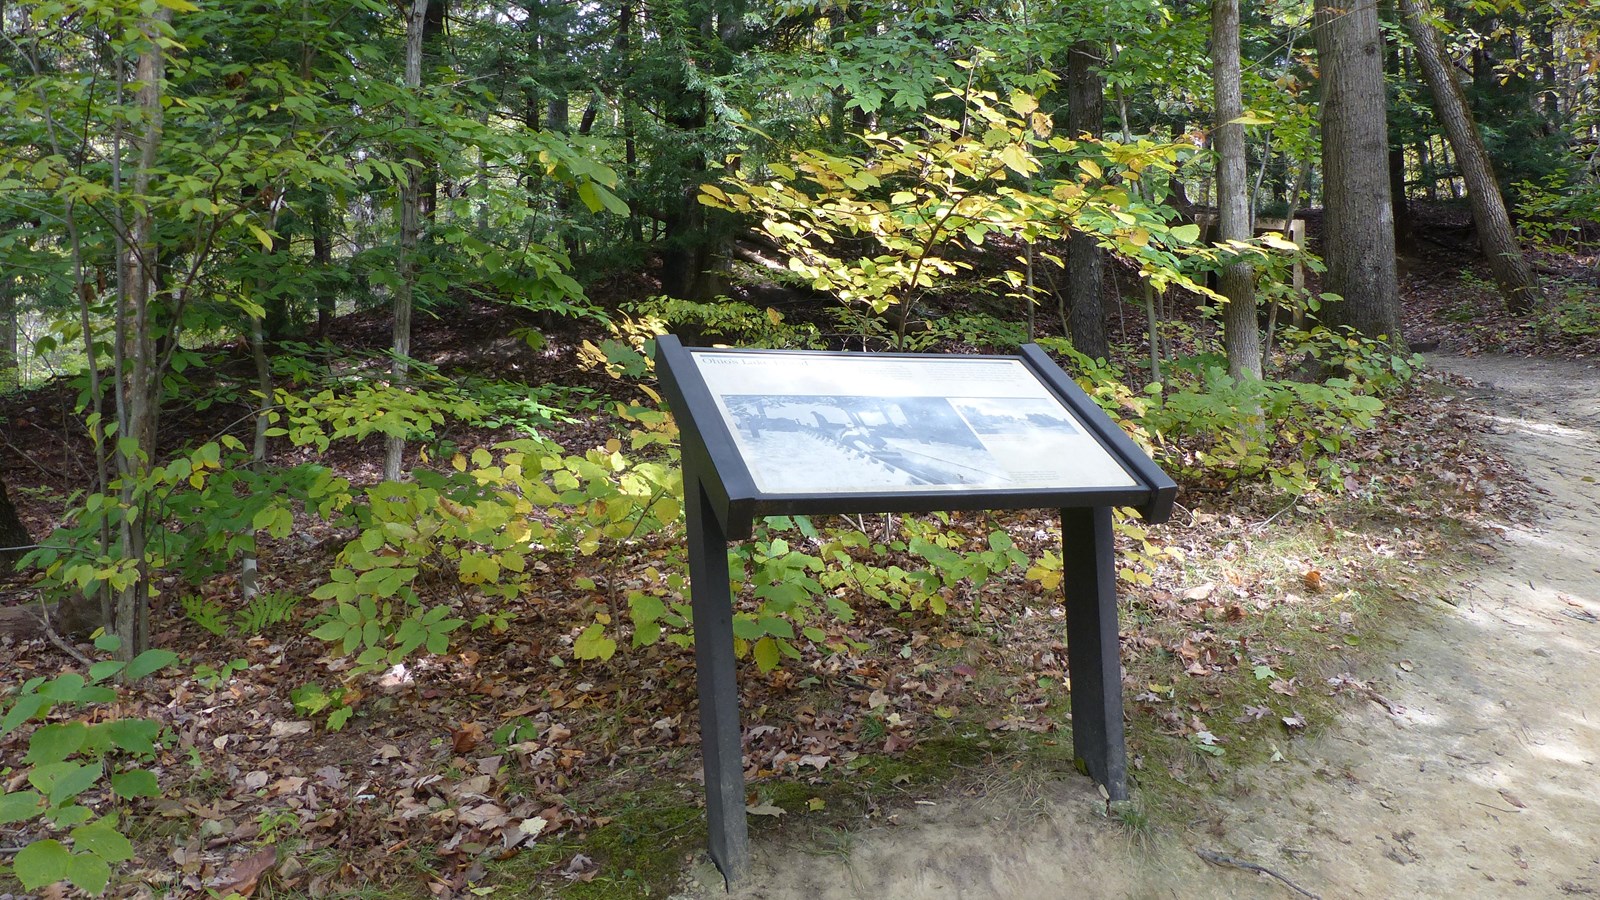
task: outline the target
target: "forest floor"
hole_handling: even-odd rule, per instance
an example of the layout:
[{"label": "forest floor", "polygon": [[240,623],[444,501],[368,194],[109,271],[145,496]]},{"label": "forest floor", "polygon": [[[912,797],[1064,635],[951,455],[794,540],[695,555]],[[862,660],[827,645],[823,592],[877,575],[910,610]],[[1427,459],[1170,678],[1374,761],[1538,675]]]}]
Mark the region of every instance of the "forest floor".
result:
[{"label": "forest floor", "polygon": [[[1600,737],[1584,714],[1597,698],[1595,436],[1600,323],[1577,306],[1554,342],[1498,311],[1479,264],[1462,248],[1429,243],[1406,278],[1407,335],[1448,350],[1434,365],[1496,388],[1434,374],[1392,401],[1378,429],[1359,442],[1344,493],[1293,499],[1253,486],[1187,483],[1178,516],[1150,539],[1181,552],[1149,561],[1153,584],[1125,586],[1123,639],[1136,804],[1112,811],[1071,765],[1060,610],[1052,592],[1015,570],[976,590],[951,591],[946,617],[856,599],[857,619],[827,627],[857,650],[807,653],[767,675],[741,668],[757,871],[743,897],[1006,897],[1097,896],[1283,896],[1287,887],[1195,853],[1267,866],[1324,897],[1505,893],[1522,878],[1529,896],[1600,893],[1592,782]],[[129,810],[139,855],[113,887],[113,896],[376,897],[559,896],[576,899],[717,894],[705,862],[691,653],[664,642],[581,663],[571,657],[576,634],[682,537],[667,532],[605,554],[540,559],[539,591],[501,603],[443,583],[443,599],[467,619],[489,607],[510,615],[509,627],[461,631],[448,654],[419,662],[402,680],[352,683],[355,717],[337,734],[291,699],[296,688],[343,685],[348,664],[306,633],[321,604],[304,599],[285,622],[252,632],[231,625],[238,588],[227,571],[195,584],[164,583],[156,643],[180,651],[181,663],[129,691],[119,714],[151,716],[171,729],[156,762],[164,797]],[[588,410],[544,430],[573,451],[605,443],[615,425],[596,412],[617,384],[576,364],[578,334],[553,331],[537,351],[516,338],[517,314],[473,305],[419,328],[414,353],[438,367],[563,388],[559,400]],[[85,482],[92,459],[66,383],[0,397],[0,468],[32,533],[46,535]],[[310,519],[289,539],[264,543],[267,589],[304,598],[355,532]],[[1057,546],[1050,515],[956,516],[940,530],[976,550],[1001,526],[1032,556]],[[20,679],[79,667],[46,639],[0,635],[0,697]],[[337,322],[335,358],[380,357],[389,327],[378,313]],[[225,403],[166,415],[166,441],[209,439],[244,411]],[[318,460],[358,484],[376,481],[379,446],[342,444]],[[513,434],[449,426],[435,442],[469,453]],[[223,610],[222,634],[206,630],[177,602],[186,597]],[[39,599],[29,581],[0,584],[0,605],[19,607]],[[0,740],[0,774],[17,765],[25,745],[17,733]],[[1584,278],[1594,259],[1546,260]],[[248,359],[233,347],[238,382],[248,382]]]},{"label": "forest floor", "polygon": [[[1600,895],[1600,680],[1600,367],[1595,362],[1436,354],[1429,363],[1437,371],[1461,377],[1465,388],[1440,400],[1467,403],[1489,422],[1490,441],[1526,476],[1540,496],[1538,521],[1498,528],[1493,559],[1389,624],[1394,641],[1360,672],[1368,701],[1347,706],[1342,722],[1277,759],[1230,772],[1186,823],[1144,834],[1107,815],[1107,805],[1085,778],[1042,786],[1003,783],[978,797],[930,792],[888,824],[798,847],[783,839],[756,845],[754,874],[732,896],[761,900],[849,898],[1280,897],[1305,892],[1330,898]],[[701,865],[692,897],[722,896],[717,873]]]}]

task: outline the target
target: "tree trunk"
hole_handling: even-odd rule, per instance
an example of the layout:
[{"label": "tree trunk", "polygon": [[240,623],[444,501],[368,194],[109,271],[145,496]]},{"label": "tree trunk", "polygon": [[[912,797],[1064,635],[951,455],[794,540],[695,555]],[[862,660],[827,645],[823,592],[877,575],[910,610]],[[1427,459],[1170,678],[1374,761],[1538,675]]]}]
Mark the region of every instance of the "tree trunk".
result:
[{"label": "tree trunk", "polygon": [[1327,265],[1324,288],[1341,296],[1343,300],[1325,304],[1320,317],[1325,324],[1352,326],[1366,336],[1401,345],[1393,218],[1390,196],[1383,48],[1375,0],[1360,0],[1354,5],[1336,0],[1315,0],[1315,31],[1321,75],[1322,105],[1321,127],[1325,206],[1323,252]]},{"label": "tree trunk", "polygon": [[1480,244],[1510,312],[1523,315],[1536,309],[1541,297],[1535,275],[1520,250],[1488,155],[1464,95],[1448,63],[1433,24],[1427,0],[1400,0],[1405,22],[1434,101],[1435,113],[1443,126],[1466,185]]},{"label": "tree trunk", "polygon": [[21,381],[18,352],[19,318],[18,306],[14,289],[15,278],[8,274],[0,274],[0,388],[19,385]]},{"label": "tree trunk", "polygon": [[[417,165],[408,165],[400,189],[399,205],[400,209],[399,254],[397,262],[398,285],[394,297],[392,384],[404,390],[408,377],[415,280],[415,258],[420,240],[420,222],[423,173]],[[420,94],[422,82],[422,54],[429,0],[413,0],[407,20],[404,68],[404,84],[414,97]],[[384,480],[397,481],[403,476],[404,436],[391,436],[386,439]],[[409,111],[405,116],[408,128],[415,127],[415,114]]]},{"label": "tree trunk", "polygon": [[[1103,252],[1094,236],[1074,230],[1069,234],[1066,284],[1070,335],[1074,348],[1091,358],[1107,359],[1110,355],[1103,305]],[[1072,138],[1082,135],[1099,138],[1103,130],[1104,110],[1103,105],[1104,85],[1100,73],[1103,49],[1097,41],[1081,41],[1073,44],[1068,53],[1067,76],[1068,128]]]},{"label": "tree trunk", "polygon": [[136,98],[143,127],[136,141],[140,155],[132,180],[132,195],[142,201],[135,205],[121,259],[122,278],[116,318],[116,351],[121,390],[117,406],[119,425],[115,455],[119,500],[126,511],[116,526],[120,559],[133,561],[135,576],[114,596],[111,625],[119,640],[118,655],[128,660],[149,649],[149,602],[152,590],[147,547],[152,518],[145,491],[156,452],[157,427],[160,410],[160,361],[154,333],[160,290],[158,233],[152,205],[143,201],[152,191],[164,127],[163,93],[166,63],[164,46],[173,12],[160,6],[140,28],[146,46],[137,60],[136,77],[139,87]]},{"label": "tree trunk", "polygon": [[[1249,203],[1244,126],[1236,121],[1243,115],[1241,83],[1239,0],[1212,0],[1211,43],[1216,114],[1212,140],[1218,155],[1217,175],[1219,219],[1218,238],[1222,241],[1251,239],[1252,233]],[[1224,345],[1230,372],[1235,378],[1261,378],[1261,350],[1255,300],[1253,267],[1248,262],[1236,262],[1225,267],[1220,274],[1220,293],[1227,298],[1223,315]]]},{"label": "tree trunk", "polygon": [[315,335],[319,338],[326,337],[336,313],[336,296],[331,283],[331,251],[332,239],[328,198],[323,197],[316,202],[311,213],[313,256],[313,267],[315,272],[316,298],[316,326]]},{"label": "tree trunk", "polygon": [[0,474],[0,568],[8,568],[18,560],[34,543],[9,497],[2,474]]}]

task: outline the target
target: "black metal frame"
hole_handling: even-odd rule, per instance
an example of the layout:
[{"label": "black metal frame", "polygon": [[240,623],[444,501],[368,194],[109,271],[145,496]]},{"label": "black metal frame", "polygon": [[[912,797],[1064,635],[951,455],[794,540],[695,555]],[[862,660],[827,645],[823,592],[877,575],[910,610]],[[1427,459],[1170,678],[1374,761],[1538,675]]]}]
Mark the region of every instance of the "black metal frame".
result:
[{"label": "black metal frame", "polygon": [[[1177,485],[1035,344],[1024,345],[1020,356],[962,357],[1021,360],[1137,483],[1125,488],[992,489],[816,494],[769,494],[761,493],[690,353],[788,354],[805,352],[685,348],[675,336],[663,335],[656,340],[656,367],[680,430],[710,851],[729,885],[749,873],[749,856],[730,591],[726,554],[730,541],[749,538],[756,518],[773,515],[1046,508],[1059,508],[1062,519],[1064,601],[1066,606],[1074,754],[1114,800],[1127,799],[1126,770],[1111,508],[1133,506],[1147,522],[1165,522],[1172,510]],[[872,354],[877,357],[930,358],[928,354]]]}]

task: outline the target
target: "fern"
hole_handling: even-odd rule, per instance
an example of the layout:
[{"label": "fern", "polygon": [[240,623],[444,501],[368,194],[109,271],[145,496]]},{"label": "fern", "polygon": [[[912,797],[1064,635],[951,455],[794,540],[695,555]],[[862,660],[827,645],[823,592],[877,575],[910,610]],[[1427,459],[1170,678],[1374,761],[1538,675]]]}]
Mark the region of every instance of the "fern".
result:
[{"label": "fern", "polygon": [[234,622],[239,631],[247,635],[253,635],[286,621],[300,601],[301,597],[281,592],[262,592],[255,597],[242,609],[235,614]]},{"label": "fern", "polygon": [[228,629],[222,606],[209,598],[193,595],[186,595],[180,598],[180,603],[187,618],[215,636],[222,637],[227,633]]}]

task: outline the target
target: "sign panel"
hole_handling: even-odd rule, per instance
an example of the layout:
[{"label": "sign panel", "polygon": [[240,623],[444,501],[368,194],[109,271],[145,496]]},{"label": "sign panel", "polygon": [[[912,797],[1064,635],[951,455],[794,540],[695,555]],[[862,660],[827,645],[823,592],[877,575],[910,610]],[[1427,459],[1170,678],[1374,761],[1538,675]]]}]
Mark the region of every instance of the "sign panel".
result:
[{"label": "sign panel", "polygon": [[763,494],[834,494],[974,490],[1038,490],[1135,488],[1141,484],[1022,360],[1011,358],[873,356],[794,352],[750,352],[695,349],[689,353],[758,489]]}]

